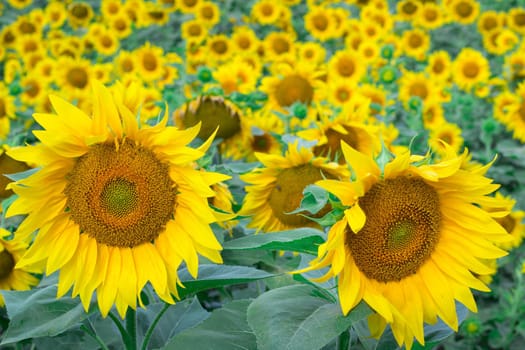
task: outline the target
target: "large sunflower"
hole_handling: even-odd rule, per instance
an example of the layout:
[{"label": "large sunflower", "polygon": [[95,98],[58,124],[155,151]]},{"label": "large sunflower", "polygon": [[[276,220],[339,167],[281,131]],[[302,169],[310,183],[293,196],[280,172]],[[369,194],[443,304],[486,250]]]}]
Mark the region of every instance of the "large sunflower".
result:
[{"label": "large sunflower", "polygon": [[199,126],[184,131],[167,126],[168,112],[158,125],[140,127],[135,116],[120,97],[99,83],[94,81],[93,117],[89,116],[69,103],[55,96],[49,97],[57,114],[34,114],[35,120],[45,129],[34,132],[41,144],[10,150],[9,155],[15,159],[37,164],[42,168],[33,175],[9,185],[19,197],[8,209],[7,216],[28,214],[16,232],[17,236],[26,237],[39,230],[31,247],[18,263],[19,268],[42,262],[48,275],[60,269],[57,297],[61,297],[73,287],[72,296],[78,295],[87,311],[92,294],[97,291],[99,309],[105,317],[114,303],[121,316],[125,315],[128,307],[136,308],[137,300],[146,283],[150,282],[161,299],[173,304],[172,294],[177,295],[177,269],[184,260],[192,276],[198,276],[198,253],[217,263],[221,262],[220,245],[208,225],[216,220],[207,199],[215,195],[209,186],[229,177],[195,169],[195,160],[201,157],[211,142],[211,138],[196,150],[186,146],[199,133]]},{"label": "large sunflower", "polygon": [[489,212],[489,208],[502,208],[501,200],[487,196],[499,187],[484,175],[489,165],[468,170],[460,168],[468,153],[458,155],[449,148],[440,162],[433,164],[427,156],[412,155],[407,151],[387,163],[382,171],[373,159],[343,143],[342,149],[355,177],[354,181],[322,180],[315,183],[339,198],[347,208],[342,219],[331,227],[326,242],[319,247],[318,256],[306,270],[330,267],[320,281],[337,276],[339,298],[342,310],[345,315],[363,299],[377,313],[368,320],[372,335],[380,335],[386,324],[390,324],[395,338],[400,345],[404,344],[410,350],[414,337],[424,345],[423,322],[434,324],[438,317],[454,330],[458,328],[455,299],[473,311],[477,310],[470,288],[487,291],[488,287],[471,274],[483,275],[492,271],[480,259],[493,259],[507,254],[493,244],[508,240],[508,234],[493,218],[507,215],[506,211]]},{"label": "large sunflower", "polygon": [[[27,249],[28,244],[22,240],[16,239],[7,239],[11,234],[10,232],[0,227],[0,290],[28,290],[37,285],[39,280],[35,276],[30,273],[35,272],[39,272],[38,269],[34,269],[20,268],[16,266],[17,263],[21,258]],[[4,306],[4,300],[1,294],[0,297],[0,306]]]},{"label": "large sunflower", "polygon": [[[248,226],[264,232],[270,232],[309,226],[318,226],[315,222],[299,214],[291,214],[291,212],[299,208],[305,187],[325,178],[343,178],[348,175],[346,168],[323,157],[315,157],[312,150],[293,144],[289,144],[287,152],[284,156],[256,152],[255,155],[264,167],[254,169],[249,173],[242,175],[241,179],[248,184],[242,208],[238,214],[252,217]],[[317,216],[326,214],[328,207],[322,209]]]}]

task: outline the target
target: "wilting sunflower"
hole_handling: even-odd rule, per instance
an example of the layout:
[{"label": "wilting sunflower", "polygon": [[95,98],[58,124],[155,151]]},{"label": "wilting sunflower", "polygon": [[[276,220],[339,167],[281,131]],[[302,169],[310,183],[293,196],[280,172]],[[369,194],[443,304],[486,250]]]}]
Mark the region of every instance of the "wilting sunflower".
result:
[{"label": "wilting sunflower", "polygon": [[136,117],[119,98],[113,97],[111,91],[99,83],[94,81],[93,117],[89,116],[61,98],[50,96],[51,102],[57,114],[34,114],[35,120],[45,129],[34,132],[41,144],[10,150],[9,155],[15,159],[37,164],[42,168],[32,175],[9,186],[19,197],[8,209],[7,216],[27,215],[15,234],[20,237],[28,237],[37,230],[36,239],[17,265],[21,268],[44,263],[46,275],[60,270],[57,297],[61,297],[73,287],[72,296],[79,295],[85,310],[89,308],[91,297],[96,290],[100,312],[105,317],[114,303],[123,318],[128,308],[136,308],[138,298],[146,283],[150,282],[160,299],[173,304],[172,294],[177,295],[177,269],[184,260],[191,275],[198,276],[198,253],[217,263],[221,263],[220,246],[209,225],[216,220],[213,212],[208,205],[208,198],[215,196],[209,186],[229,177],[195,169],[195,161],[202,156],[211,143],[211,138],[196,150],[186,146],[199,132],[199,126],[184,131],[167,126],[168,112],[158,125],[141,127],[137,124]]},{"label": "wilting sunflower", "polygon": [[[38,269],[21,268],[16,266],[28,248],[28,243],[18,239],[6,239],[12,234],[3,228],[0,228],[0,290],[28,290],[37,285],[39,280],[33,275],[30,273],[34,272],[39,273]],[[5,304],[2,296],[0,293],[0,306],[4,306]]]},{"label": "wilting sunflower", "polygon": [[423,322],[434,324],[438,317],[454,330],[458,328],[455,300],[459,301],[472,311],[476,311],[476,304],[469,288],[487,291],[488,287],[471,274],[489,274],[492,270],[479,259],[495,259],[507,253],[493,244],[508,240],[508,234],[493,218],[507,215],[506,211],[489,212],[481,208],[501,207],[499,199],[487,196],[499,187],[484,175],[488,166],[469,171],[460,168],[467,153],[456,155],[450,148],[440,163],[431,164],[427,156],[412,155],[407,151],[387,163],[382,171],[373,159],[343,143],[342,149],[355,177],[354,181],[322,180],[315,183],[340,199],[347,208],[344,217],[330,228],[326,242],[319,247],[318,256],[305,271],[330,266],[320,281],[337,276],[339,300],[345,315],[363,299],[376,313],[368,319],[372,335],[380,335],[386,324],[390,324],[396,341],[410,350],[415,336],[419,343],[424,344]]},{"label": "wilting sunflower", "polygon": [[[248,226],[264,232],[270,232],[302,227],[319,227],[315,222],[299,214],[291,214],[291,212],[299,208],[305,187],[325,178],[335,179],[349,177],[346,168],[323,157],[315,157],[311,150],[294,144],[289,145],[284,156],[259,153],[255,153],[256,158],[262,163],[263,167],[254,169],[249,173],[241,175],[241,179],[247,183],[246,192],[242,207],[238,214],[242,215],[251,216],[251,221]],[[327,213],[330,209],[328,204],[314,217],[320,217]]]}]

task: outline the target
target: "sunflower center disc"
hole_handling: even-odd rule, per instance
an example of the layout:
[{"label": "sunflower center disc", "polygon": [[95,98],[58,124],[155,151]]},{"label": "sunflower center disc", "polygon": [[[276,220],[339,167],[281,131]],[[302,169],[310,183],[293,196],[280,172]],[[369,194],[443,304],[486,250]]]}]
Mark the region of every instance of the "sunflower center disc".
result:
[{"label": "sunflower center disc", "polygon": [[153,152],[130,141],[125,141],[117,150],[113,144],[99,144],[92,146],[86,154],[78,159],[73,169],[67,176],[68,182],[64,191],[67,198],[67,204],[72,220],[78,224],[82,233],[85,233],[96,239],[97,243],[121,247],[132,247],[154,240],[162,231],[175,212],[177,187],[170,177],[168,165],[161,162]]},{"label": "sunflower center disc", "polygon": [[[303,195],[303,191],[306,186],[314,183],[319,180],[323,179],[320,169],[308,164],[282,170],[277,177],[276,183],[269,197],[269,204],[275,217],[284,224],[295,227],[312,226],[314,222],[298,214],[286,214],[295,210],[300,206]],[[328,203],[324,208],[312,217],[321,217],[330,210]]]},{"label": "sunflower center disc", "polygon": [[13,257],[7,250],[3,250],[0,254],[0,279],[2,279],[8,276],[12,271],[15,265],[15,262]]},{"label": "sunflower center disc", "polygon": [[383,282],[398,281],[417,272],[419,268],[431,255],[439,239],[441,224],[441,217],[439,197],[435,190],[421,179],[415,179],[408,177],[399,177],[392,179],[388,179],[376,184],[359,200],[359,204],[365,213],[367,219],[364,227],[356,234],[347,226],[346,233],[346,243],[358,267],[368,278]]}]

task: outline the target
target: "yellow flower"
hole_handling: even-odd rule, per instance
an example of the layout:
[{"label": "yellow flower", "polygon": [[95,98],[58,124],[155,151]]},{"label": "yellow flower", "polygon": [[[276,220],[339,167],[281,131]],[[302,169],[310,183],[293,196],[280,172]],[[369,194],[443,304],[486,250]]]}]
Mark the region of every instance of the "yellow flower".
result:
[{"label": "yellow flower", "polygon": [[433,81],[435,79],[441,82],[446,82],[449,78],[451,74],[451,60],[450,56],[447,51],[443,50],[434,51],[429,55],[428,60],[428,64],[426,68],[426,72],[427,72]]},{"label": "yellow flower", "polygon": [[8,89],[3,82],[0,82],[0,140],[6,138],[10,131],[10,121],[9,119],[14,117],[15,109],[15,97],[11,96]]},{"label": "yellow flower", "polygon": [[73,28],[86,27],[94,16],[94,12],[90,4],[83,2],[73,2],[68,7],[68,20],[70,24]]},{"label": "yellow flower", "polygon": [[232,61],[219,66],[216,71],[213,72],[213,77],[220,85],[226,95],[228,95],[234,92],[239,92],[245,94],[253,92],[260,74],[256,71],[248,63],[238,59],[231,60]]},{"label": "yellow flower", "polygon": [[401,47],[405,53],[405,54],[418,60],[422,60],[425,58],[430,46],[430,38],[426,31],[419,29],[414,29],[410,30],[406,30],[403,34],[401,40]]},{"label": "yellow flower", "polygon": [[[348,173],[345,168],[336,163],[330,162],[324,157],[315,157],[310,149],[300,147],[296,144],[289,144],[285,156],[258,153],[254,153],[258,160],[262,163],[263,167],[254,169],[249,173],[241,175],[241,179],[247,183],[246,192],[242,207],[238,214],[252,217],[248,226],[264,232],[271,232],[301,227],[318,227],[317,223],[298,214],[290,214],[299,207],[303,196],[304,187],[324,178],[330,178],[335,179],[345,177]],[[329,205],[318,213],[313,217],[321,217],[330,210]]]},{"label": "yellow flower", "polygon": [[485,274],[493,271],[479,259],[494,259],[507,254],[493,243],[508,240],[508,233],[492,218],[502,216],[507,212],[488,212],[478,206],[500,207],[500,200],[487,196],[499,187],[483,175],[488,166],[470,172],[460,168],[467,153],[458,156],[449,148],[440,163],[430,164],[427,156],[412,155],[407,151],[387,163],[382,171],[371,157],[357,151],[343,142],[342,149],[355,177],[354,181],[322,180],[315,183],[340,199],[347,208],[343,217],[331,227],[326,243],[319,246],[318,256],[307,270],[329,267],[327,272],[319,281],[338,276],[339,303],[345,316],[363,299],[376,313],[368,319],[372,335],[380,335],[385,325],[389,324],[399,345],[411,349],[415,337],[419,343],[424,344],[423,323],[435,324],[438,317],[454,330],[458,329],[455,301],[459,301],[472,311],[476,311],[476,304],[469,288],[488,291],[488,287],[470,273]]},{"label": "yellow flower", "polygon": [[206,25],[206,26],[211,27],[218,23],[220,18],[221,13],[218,5],[212,2],[208,1],[202,1],[196,6],[195,13],[196,19],[200,21]]},{"label": "yellow flower", "polygon": [[113,17],[118,15],[119,13],[123,13],[123,5],[121,1],[119,0],[102,0],[100,9],[102,16],[105,20],[109,20]]},{"label": "yellow flower", "polygon": [[237,26],[233,28],[233,33],[231,36],[231,40],[237,49],[237,52],[245,52],[252,53],[256,52],[260,41],[254,31],[250,28],[246,26]]},{"label": "yellow flower", "polygon": [[[438,154],[442,156],[446,154],[448,148],[452,149],[454,152],[458,153],[463,146],[464,139],[461,135],[462,131],[460,127],[453,123],[444,122],[436,126],[430,130],[430,139],[429,144],[432,150]],[[443,147],[443,140],[447,145],[447,147]]]},{"label": "yellow flower", "polygon": [[358,82],[366,72],[365,66],[361,64],[360,59],[360,55],[354,51],[347,50],[345,51],[337,51],[330,59],[328,63],[328,75],[330,80],[333,77],[338,77],[350,81],[354,82]]},{"label": "yellow flower", "polygon": [[505,18],[504,14],[491,10],[482,12],[478,18],[477,22],[477,26],[479,31],[483,36],[498,28],[502,28],[504,26]]},{"label": "yellow flower", "polygon": [[163,73],[163,69],[162,68],[165,63],[165,59],[163,49],[147,42],[145,45],[135,50],[134,53],[136,60],[136,65],[135,65],[137,72],[145,81],[150,82],[160,79]]},{"label": "yellow flower", "polygon": [[490,75],[490,68],[488,60],[484,57],[482,53],[470,48],[463,48],[455,60],[452,67],[452,76],[455,83],[462,89],[468,91],[478,84],[487,83]]},{"label": "yellow flower", "polygon": [[479,8],[480,6],[478,2],[474,0],[451,0],[445,7],[452,20],[462,24],[469,24],[474,22],[477,18],[479,14],[480,10]]},{"label": "yellow flower", "polygon": [[[26,242],[16,238],[12,239],[6,239],[12,234],[3,228],[0,228],[0,290],[28,290],[30,289],[38,284],[38,279],[30,273],[33,272],[39,272],[38,269],[33,269],[23,268],[16,266],[26,251],[28,246]],[[0,294],[0,306],[4,306],[5,304],[3,297]]]},{"label": "yellow flower", "polygon": [[304,17],[304,25],[306,30],[311,34],[313,38],[323,41],[334,38],[336,33],[335,31],[337,23],[333,20],[332,9],[320,6],[311,7]]},{"label": "yellow flower", "polygon": [[208,31],[200,20],[188,20],[183,23],[181,27],[181,35],[184,40],[193,42],[197,43],[201,43],[208,35]]},{"label": "yellow flower", "polygon": [[397,12],[398,17],[402,20],[409,21],[413,19],[418,17],[421,5],[421,3],[415,0],[404,0],[397,2],[396,6]]},{"label": "yellow flower", "polygon": [[507,22],[509,27],[517,33],[521,35],[525,35],[525,9],[521,8],[511,8],[507,15]]},{"label": "yellow flower", "polygon": [[117,38],[122,39],[128,37],[132,32],[132,22],[130,18],[122,11],[115,15],[111,17],[108,21],[108,27]]},{"label": "yellow flower", "polygon": [[33,0],[8,0],[8,3],[13,7],[19,9],[23,9],[32,4]]},{"label": "yellow flower", "polygon": [[230,40],[226,35],[222,34],[213,35],[208,37],[207,42],[207,53],[209,56],[209,61],[211,58],[211,63],[213,64],[218,62],[222,62],[230,58],[233,53],[233,46]]},{"label": "yellow flower", "polygon": [[57,76],[55,80],[64,93],[71,98],[81,98],[86,96],[91,88],[91,86],[93,75],[90,61],[83,59],[73,59],[65,57],[59,60],[57,67]]},{"label": "yellow flower", "polygon": [[177,1],[177,4],[180,10],[184,13],[194,13],[198,6],[201,1],[202,0],[180,0],[182,1]]},{"label": "yellow flower", "polygon": [[[510,100],[505,100],[503,106],[502,106],[505,110],[502,117],[498,118],[505,126],[508,130],[513,132],[513,137],[523,143],[525,143],[525,81],[519,84],[517,89],[513,95],[511,95]],[[500,108],[503,101],[499,101]]]},{"label": "yellow flower", "polygon": [[110,56],[116,53],[120,46],[119,42],[119,38],[112,29],[106,29],[101,31],[95,39],[93,43],[95,48],[97,52],[103,55]]},{"label": "yellow flower", "polygon": [[266,59],[273,62],[285,62],[292,63],[295,56],[296,49],[294,44],[295,38],[293,34],[285,32],[272,32],[266,36],[263,42],[264,48],[264,54]]},{"label": "yellow flower", "polygon": [[44,11],[46,20],[45,22],[52,28],[57,28],[61,27],[64,23],[67,17],[67,11],[64,3],[56,1],[57,2],[50,2],[46,7]]},{"label": "yellow flower", "polygon": [[229,178],[221,174],[206,172],[195,168],[195,161],[202,156],[211,143],[211,138],[196,150],[186,146],[199,132],[199,126],[183,131],[167,126],[168,112],[157,125],[141,127],[137,124],[136,117],[125,105],[113,97],[109,89],[95,81],[93,92],[93,117],[89,116],[66,101],[54,96],[49,97],[57,114],[34,114],[35,119],[44,129],[34,132],[41,144],[10,150],[9,155],[15,159],[38,164],[40,171],[9,186],[19,197],[8,209],[6,216],[27,215],[16,231],[17,237],[29,237],[34,231],[38,232],[32,245],[16,266],[22,268],[36,264],[45,264],[46,275],[60,270],[57,297],[61,297],[72,288],[72,296],[79,295],[85,310],[89,308],[92,295],[96,290],[100,312],[105,318],[113,304],[123,318],[129,306],[135,309],[142,290],[149,281],[163,302],[173,303],[172,293],[177,297],[177,270],[184,260],[191,275],[196,277],[198,273],[198,253],[218,264],[222,261],[219,252],[222,248],[208,225],[216,220],[213,212],[208,205],[208,198],[215,196],[209,186]]},{"label": "yellow flower", "polygon": [[406,108],[411,97],[419,97],[424,105],[438,96],[438,91],[440,87],[435,85],[435,83],[429,79],[425,73],[421,72],[418,73],[406,71],[400,79],[399,98],[404,104]]},{"label": "yellow flower", "polygon": [[300,102],[307,105],[319,100],[323,83],[320,79],[322,72],[315,67],[298,61],[294,67],[288,64],[278,64],[274,70],[274,76],[267,76],[262,79],[260,90],[268,94],[267,108],[273,109],[284,112],[286,107],[290,107],[296,102]]},{"label": "yellow flower", "polygon": [[275,24],[279,19],[280,14],[282,6],[277,2],[270,0],[260,0],[253,5],[251,12],[251,17],[256,21],[261,24]]},{"label": "yellow flower", "polygon": [[300,61],[317,65],[322,64],[325,60],[326,55],[326,51],[322,45],[316,42],[306,42],[297,45],[297,56]]},{"label": "yellow flower", "polygon": [[438,28],[442,26],[445,22],[445,17],[441,6],[435,3],[431,2],[424,2],[420,10],[418,17],[414,18],[415,24],[419,25],[424,28],[430,30]]}]

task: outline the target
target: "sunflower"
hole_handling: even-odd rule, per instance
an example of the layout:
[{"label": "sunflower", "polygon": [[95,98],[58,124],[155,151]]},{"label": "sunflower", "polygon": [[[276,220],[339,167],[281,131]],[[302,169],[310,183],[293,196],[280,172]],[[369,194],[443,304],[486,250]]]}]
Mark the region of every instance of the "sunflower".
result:
[{"label": "sunflower", "polygon": [[106,20],[108,20],[113,17],[119,14],[119,13],[123,13],[122,8],[123,10],[123,5],[121,1],[122,0],[102,0],[100,8],[100,13],[101,11],[102,17]]},{"label": "sunflower", "polygon": [[[314,127],[297,133],[298,136],[309,141],[319,141],[313,148],[314,155],[325,157],[344,165],[346,161],[341,150],[341,142],[343,141],[363,153],[369,155],[373,155],[379,152],[381,147],[379,135],[379,129],[375,126],[352,120],[341,114],[335,119],[327,115],[322,115],[316,123]],[[366,112],[363,108],[361,113]]]},{"label": "sunflower", "polygon": [[246,114],[241,120],[241,129],[247,131],[241,133],[241,138],[229,147],[224,147],[222,154],[226,157],[238,160],[244,160],[248,162],[256,162],[255,152],[261,153],[278,155],[282,155],[282,144],[278,139],[278,135],[283,135],[285,131],[283,121],[270,111],[266,109],[260,109],[256,111],[247,110]]},{"label": "sunflower", "polygon": [[193,42],[200,43],[204,41],[208,35],[208,31],[201,21],[195,20],[189,20],[184,22],[181,26],[181,35],[184,40]]},{"label": "sunflower", "polygon": [[428,130],[433,130],[446,122],[444,114],[444,110],[442,104],[436,99],[430,100],[425,103],[423,107],[422,116],[423,123],[424,127]]},{"label": "sunflower", "polygon": [[64,23],[67,18],[67,12],[65,4],[61,2],[50,2],[46,7],[44,11],[46,20],[44,21],[52,28],[60,28]]},{"label": "sunflower", "polygon": [[0,139],[5,139],[10,131],[10,121],[9,119],[14,117],[15,109],[15,98],[10,94],[8,89],[3,82],[0,82]]},{"label": "sunflower", "polygon": [[500,206],[500,200],[487,196],[499,187],[483,175],[488,165],[472,172],[459,168],[467,154],[457,155],[449,148],[441,162],[430,165],[428,156],[412,155],[407,151],[387,163],[382,171],[373,159],[343,143],[342,150],[355,175],[354,181],[322,180],[315,183],[340,199],[347,208],[343,217],[331,227],[326,242],[319,247],[318,256],[306,271],[329,266],[328,271],[319,281],[337,276],[339,297],[342,310],[345,315],[362,300],[378,313],[369,318],[371,334],[380,335],[386,324],[390,324],[396,341],[410,350],[415,336],[419,343],[424,344],[423,322],[434,324],[438,317],[454,330],[458,328],[455,299],[472,311],[476,311],[476,304],[469,288],[487,291],[487,287],[470,273],[485,274],[492,272],[480,259],[493,259],[507,254],[492,243],[508,240],[508,233],[492,218],[503,216],[508,212],[487,212],[478,205],[490,208]]},{"label": "sunflower", "polygon": [[[436,152],[437,154],[442,156],[446,153],[449,148],[457,154],[463,146],[464,140],[462,136],[461,137],[462,132],[461,128],[457,125],[453,123],[446,122],[438,125],[430,130],[430,139],[429,144],[432,150]],[[442,141],[446,142],[446,147],[444,147]]]},{"label": "sunflower", "polygon": [[14,159],[7,155],[6,151],[10,149],[7,145],[3,145],[0,149],[0,173],[3,175],[0,175],[0,200],[10,197],[13,193],[11,189],[6,189],[6,186],[12,181],[3,174],[12,174],[21,172],[31,169],[26,163],[18,161]]},{"label": "sunflower", "polygon": [[94,16],[94,11],[90,4],[83,2],[74,2],[69,5],[67,11],[68,9],[68,20],[71,26],[74,28],[86,27]]},{"label": "sunflower", "polygon": [[296,48],[294,43],[295,37],[292,33],[282,32],[272,32],[266,36],[263,41],[265,58],[272,62],[292,62],[295,55]]},{"label": "sunflower", "polygon": [[86,96],[91,87],[91,83],[93,76],[91,62],[84,59],[72,59],[64,57],[59,60],[57,67],[57,74],[56,81],[63,92],[67,94],[71,98],[81,98]]},{"label": "sunflower", "polygon": [[169,20],[169,11],[159,4],[155,3],[145,2],[145,10],[141,14],[142,20],[146,26],[156,25],[161,26],[166,25]]},{"label": "sunflower", "polygon": [[0,43],[6,48],[11,48],[15,46],[19,35],[14,29],[12,26],[5,26],[0,32]]},{"label": "sunflower", "polygon": [[27,7],[33,3],[33,0],[8,0],[9,5],[17,9],[23,9]]},{"label": "sunflower", "polygon": [[184,13],[195,13],[195,11],[198,7],[198,6],[201,1],[202,0],[180,0],[182,1],[177,1],[177,4],[180,10]]},{"label": "sunflower", "polygon": [[525,9],[521,8],[511,8],[507,15],[507,22],[509,27],[517,33],[521,35],[525,35]]},{"label": "sunflower", "polygon": [[20,95],[20,99],[24,106],[24,108],[35,106],[47,93],[48,87],[45,79],[42,79],[35,74],[29,74],[22,78],[20,82],[24,89]]},{"label": "sunflower", "polygon": [[208,27],[212,27],[219,22],[221,12],[218,5],[212,2],[208,1],[201,1],[197,6],[195,12],[196,19],[200,21]]},{"label": "sunflower", "polygon": [[477,27],[480,33],[483,35],[490,33],[492,30],[503,27],[505,22],[505,16],[501,13],[491,10],[482,12],[478,18],[477,23]]},{"label": "sunflower", "polygon": [[425,73],[421,72],[417,73],[408,71],[400,78],[399,98],[404,104],[407,108],[409,100],[413,97],[419,97],[424,105],[433,99],[437,98],[438,94],[438,90],[441,86],[436,86],[434,82],[429,79]]},{"label": "sunflower", "polygon": [[358,96],[360,96],[360,87],[355,83],[351,83],[346,80],[338,78],[330,79],[328,83],[328,101],[332,103],[332,105],[337,106],[342,106],[350,102]]},{"label": "sunflower", "polygon": [[133,32],[132,27],[132,22],[126,14],[120,11],[119,13],[111,17],[108,21],[108,27],[117,38],[122,39],[126,38]]},{"label": "sunflower", "polygon": [[231,36],[231,40],[235,47],[237,52],[247,52],[251,53],[256,52],[257,46],[261,43],[254,31],[250,28],[246,26],[237,26],[233,28],[233,32]]},{"label": "sunflower", "polygon": [[473,88],[477,84],[482,84],[488,81],[490,74],[490,68],[488,60],[484,57],[482,53],[470,48],[463,48],[455,60],[452,67],[452,76],[455,83],[462,89],[467,91]]},{"label": "sunflower", "polygon": [[114,31],[109,29],[105,29],[100,33],[94,41],[94,46],[97,52],[103,55],[107,56],[111,56],[116,53],[120,46],[119,42],[119,38]]},{"label": "sunflower", "polygon": [[366,68],[360,60],[360,55],[354,51],[347,50],[343,51],[337,51],[330,59],[328,63],[328,75],[330,80],[333,77],[338,77],[349,81],[358,82],[363,76],[366,72]]},{"label": "sunflower", "polygon": [[512,101],[507,101],[507,105],[504,105],[505,111],[504,116],[499,120],[505,125],[508,130],[513,132],[513,137],[523,143],[525,143],[525,82],[523,82],[518,85],[518,87],[512,97]]},{"label": "sunflower", "polygon": [[324,84],[320,78],[324,73],[314,66],[299,62],[293,67],[287,63],[278,64],[274,70],[274,76],[267,76],[262,79],[260,89],[268,95],[267,107],[273,109],[284,112],[286,108],[292,106],[295,102],[300,102],[306,105],[310,105],[311,103],[320,99]]},{"label": "sunflower", "polygon": [[424,60],[429,49],[430,45],[430,38],[427,32],[421,29],[412,29],[404,31],[401,40],[401,47],[405,54],[418,60]]},{"label": "sunflower", "polygon": [[196,98],[174,112],[173,117],[177,126],[182,129],[187,129],[193,127],[197,124],[201,123],[200,129],[197,135],[200,139],[205,140],[215,133],[217,138],[226,140],[238,134],[241,130],[241,124],[240,120],[241,116],[240,110],[232,103],[220,97],[208,96],[204,96]]},{"label": "sunflower", "polygon": [[251,17],[255,19],[258,23],[267,25],[270,24],[275,24],[279,19],[282,5],[280,5],[276,2],[271,0],[260,0],[255,3],[252,8],[251,13]]},{"label": "sunflower", "polygon": [[332,9],[320,6],[315,6],[310,8],[307,13],[304,17],[304,24],[305,28],[310,34],[314,38],[322,42],[331,39],[335,37],[336,22],[333,20],[332,13]]},{"label": "sunflower", "polygon": [[[339,179],[348,176],[347,169],[323,157],[315,157],[311,150],[306,148],[299,148],[297,144],[288,144],[288,149],[284,156],[258,153],[254,154],[264,167],[255,169],[248,173],[241,175],[241,179],[247,183],[246,192],[242,207],[238,214],[252,217],[248,226],[264,232],[271,232],[301,227],[319,227],[315,222],[298,214],[290,213],[299,208],[305,187],[314,183],[318,180],[325,178]],[[331,209],[327,207],[321,210],[315,217],[321,217]]]},{"label": "sunflower", "polygon": [[500,208],[491,208],[487,211],[505,211],[509,212],[508,215],[496,218],[496,220],[507,232],[512,238],[512,240],[508,242],[497,243],[500,248],[507,250],[513,249],[521,245],[525,234],[525,226],[522,221],[525,217],[525,211],[515,209],[516,200],[508,196],[503,196],[500,192],[496,192],[495,196],[496,198],[506,202],[506,204]]},{"label": "sunflower", "polygon": [[421,3],[415,0],[403,0],[398,2],[397,1],[396,7],[398,16],[401,20],[410,21],[413,19],[418,17],[421,5]]},{"label": "sunflower", "polygon": [[15,159],[37,164],[42,167],[37,173],[10,185],[19,198],[8,209],[7,216],[28,214],[17,230],[16,236],[26,237],[39,230],[33,244],[17,265],[21,268],[37,263],[45,264],[47,275],[60,269],[57,297],[61,297],[73,287],[72,296],[79,295],[85,310],[89,308],[92,295],[96,289],[100,312],[105,317],[114,303],[122,318],[129,307],[135,308],[142,289],[149,280],[159,297],[166,302],[173,303],[172,294],[177,295],[177,269],[184,260],[191,274],[196,278],[198,271],[198,253],[217,263],[221,263],[220,246],[208,224],[216,221],[206,199],[215,195],[209,186],[229,177],[195,169],[195,161],[202,156],[211,143],[211,138],[196,150],[185,146],[198,134],[198,127],[183,131],[167,126],[168,112],[159,124],[140,128],[132,112],[102,85],[95,81],[92,118],[56,95],[49,97],[57,114],[35,114],[35,118],[44,130],[34,132],[42,144],[13,149],[8,153]]},{"label": "sunflower", "polygon": [[477,18],[479,14],[480,10],[480,6],[478,2],[474,0],[451,0],[446,7],[450,16],[452,20],[462,24],[469,24],[474,22]]},{"label": "sunflower", "polygon": [[432,30],[441,27],[445,22],[445,17],[441,6],[435,3],[429,2],[422,4],[418,17],[414,18],[414,23],[428,30]]},{"label": "sunflower", "polygon": [[428,56],[428,63],[426,68],[426,72],[428,73],[432,80],[437,80],[441,82],[446,82],[449,78],[451,74],[451,69],[452,65],[450,56],[448,52],[444,50],[440,50],[434,51]]},{"label": "sunflower", "polygon": [[148,82],[152,82],[161,78],[163,72],[162,68],[165,63],[164,53],[162,48],[151,44],[148,41],[145,45],[135,50],[134,52],[136,60],[136,65],[135,65],[137,72],[144,80]]},{"label": "sunflower", "polygon": [[[8,239],[11,233],[3,228],[0,228],[0,290],[28,290],[37,285],[39,281],[32,273],[39,273],[38,269],[30,268],[21,268],[15,265],[21,260],[23,254],[27,251],[28,245],[26,242],[15,238],[13,239]],[[0,293],[0,307],[5,305],[4,299]]]},{"label": "sunflower", "polygon": [[517,80],[525,78],[525,49],[521,49],[516,51],[510,54],[505,56],[505,71],[508,75],[511,80]]},{"label": "sunflower", "polygon": [[325,60],[326,55],[326,51],[323,46],[319,43],[315,42],[304,42],[306,43],[297,44],[297,56],[300,61],[316,65],[322,64]]},{"label": "sunflower", "polygon": [[206,45],[208,54],[210,59],[215,63],[219,62],[223,62],[232,56],[233,52],[233,45],[230,40],[226,35],[222,34],[213,35],[208,37]]},{"label": "sunflower", "polygon": [[220,85],[226,95],[228,95],[234,92],[239,92],[245,94],[250,93],[254,91],[259,76],[259,72],[255,71],[251,65],[239,59],[234,59],[232,61],[219,66],[213,73],[213,77]]}]

